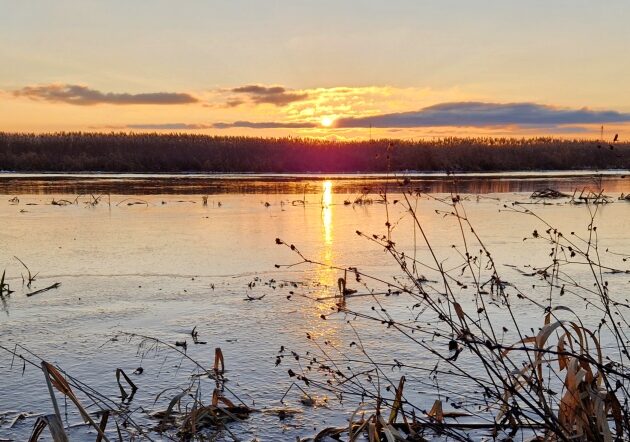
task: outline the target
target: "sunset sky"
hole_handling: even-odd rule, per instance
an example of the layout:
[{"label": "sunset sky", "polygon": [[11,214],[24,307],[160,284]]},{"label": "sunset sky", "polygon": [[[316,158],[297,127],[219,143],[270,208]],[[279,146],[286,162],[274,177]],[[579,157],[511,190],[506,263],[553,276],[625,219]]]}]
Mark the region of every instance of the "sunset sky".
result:
[{"label": "sunset sky", "polygon": [[630,136],[630,56],[630,3],[626,0],[591,1],[579,0],[513,1],[509,0],[373,1],[368,0],[262,1],[9,1],[0,0],[0,131],[178,131],[216,135],[299,136],[351,138],[386,137],[420,138],[461,135],[598,137],[603,123],[606,136]]}]

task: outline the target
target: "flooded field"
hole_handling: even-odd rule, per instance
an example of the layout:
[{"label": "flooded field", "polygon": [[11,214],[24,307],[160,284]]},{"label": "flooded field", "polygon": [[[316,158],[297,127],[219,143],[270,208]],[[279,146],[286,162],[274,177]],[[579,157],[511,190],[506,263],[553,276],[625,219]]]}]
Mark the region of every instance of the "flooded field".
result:
[{"label": "flooded field", "polygon": [[[11,350],[38,364],[41,357],[118,404],[121,400],[115,372],[121,367],[139,389],[125,408],[151,440],[179,440],[175,431],[160,433],[155,412],[167,409],[173,397],[190,387],[190,375],[199,369],[180,350],[210,370],[219,346],[225,359],[225,398],[255,409],[244,420],[228,423],[225,430],[208,429],[207,439],[276,441],[312,437],[326,427],[345,427],[363,397],[329,387],[324,371],[314,368],[308,385],[290,374],[309,373],[309,357],[349,365],[358,373],[367,356],[387,366],[377,377],[379,382],[397,384],[401,375],[406,375],[405,400],[428,412],[439,398],[446,409],[477,409],[476,416],[463,416],[462,421],[490,422],[489,414],[476,403],[482,395],[477,386],[452,373],[435,378],[437,357],[387,324],[364,318],[379,309],[407,324],[436,322],[437,317],[422,317],[423,311],[413,308],[416,301],[394,287],[404,286],[405,271],[371,235],[390,235],[397,249],[414,258],[414,271],[429,287],[441,284],[433,254],[448,272],[462,276],[462,229],[449,204],[458,194],[467,219],[490,252],[512,301],[517,322],[526,330],[542,328],[545,316],[531,304],[570,307],[587,327],[597,327],[602,313],[588,304],[589,291],[567,290],[563,298],[550,300],[550,286],[539,271],[551,265],[550,244],[542,238],[550,225],[583,241],[591,235],[591,215],[597,228],[598,252],[610,297],[624,301],[630,288],[630,201],[617,199],[630,191],[630,179],[620,172],[601,175],[567,174],[440,176],[238,176],[0,175],[0,270],[13,294],[0,296],[0,389],[0,440],[27,440],[37,417],[54,411],[42,370],[5,350]],[[84,423],[72,403],[57,397],[70,440],[94,441],[97,431]],[[510,315],[501,302],[492,302],[489,286],[485,308],[505,345],[519,340]],[[471,293],[474,280],[464,274],[452,290],[465,312],[477,310],[479,301]],[[576,263],[564,266],[561,273],[581,287],[593,286],[592,268]],[[353,313],[338,312],[339,277],[357,294],[345,301]],[[211,402],[215,381],[200,376],[196,382],[204,402]],[[531,192],[549,187],[568,195],[557,199],[531,199]],[[577,199],[589,191],[610,197],[599,204]],[[407,197],[424,229],[420,232],[403,203]],[[486,377],[484,367],[471,363],[468,375]],[[116,425],[111,423],[104,432],[113,440],[119,440]],[[602,346],[616,351],[611,338],[602,332]],[[320,264],[308,263],[283,243],[294,245],[304,257]],[[134,430],[132,425],[120,431],[128,441]],[[350,267],[370,276],[356,279]],[[488,438],[488,432],[480,429],[474,439]],[[172,349],[136,335],[159,339]],[[426,247],[420,233],[425,233],[433,248]],[[473,242],[470,253],[484,257]],[[461,365],[472,356],[462,351]],[[59,287],[26,296],[59,283]],[[52,440],[46,430],[40,440]],[[28,286],[28,270],[35,279]]]}]

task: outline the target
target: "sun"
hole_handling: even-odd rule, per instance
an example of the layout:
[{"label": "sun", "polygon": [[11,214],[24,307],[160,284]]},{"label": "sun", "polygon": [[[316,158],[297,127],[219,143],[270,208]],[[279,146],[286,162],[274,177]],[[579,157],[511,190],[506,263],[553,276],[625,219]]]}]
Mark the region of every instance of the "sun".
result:
[{"label": "sun", "polygon": [[333,118],[329,117],[323,117],[321,120],[321,125],[325,127],[331,127],[334,121]]}]

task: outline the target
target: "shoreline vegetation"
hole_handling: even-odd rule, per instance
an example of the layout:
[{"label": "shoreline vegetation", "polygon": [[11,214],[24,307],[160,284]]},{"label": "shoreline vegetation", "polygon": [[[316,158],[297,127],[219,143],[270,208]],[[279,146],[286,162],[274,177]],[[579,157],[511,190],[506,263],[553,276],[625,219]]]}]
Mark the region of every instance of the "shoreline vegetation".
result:
[{"label": "shoreline vegetation", "polygon": [[[585,202],[590,217],[586,232],[566,235],[533,211],[516,205],[505,205],[503,210],[532,218],[541,228],[522,239],[552,248],[547,261],[519,270],[522,275],[548,287],[548,295],[542,300],[527,287],[524,291],[501,275],[503,266],[494,257],[470,220],[459,195],[435,200],[444,204],[443,216],[454,221],[451,226],[459,236],[450,247],[455,253],[449,257],[446,248],[435,247],[429,237],[436,233],[418,214],[418,194],[408,190],[391,202],[383,193],[384,204],[399,205],[413,224],[414,252],[395,242],[399,220],[392,224],[393,209],[386,211],[385,234],[356,230],[358,236],[381,247],[395,261],[401,273],[387,280],[353,267],[332,267],[341,273],[335,307],[320,316],[323,321],[341,316],[357,338],[347,346],[305,334],[314,347],[304,354],[281,348],[277,362],[292,364],[287,374],[296,383],[335,395],[339,400],[357,395],[362,400],[345,427],[323,429],[312,439],[316,441],[346,435],[349,442],[366,432],[370,441],[483,440],[558,442],[613,442],[629,440],[628,379],[627,299],[621,300],[616,289],[608,285],[611,274],[630,272],[626,269],[607,268],[599,248],[596,222],[599,202]],[[415,345],[418,352],[399,352],[388,346],[385,357],[364,347],[358,321],[371,322]],[[331,265],[310,258],[293,245],[277,237],[276,244],[289,249],[298,259],[282,267],[291,268],[302,265],[325,268]],[[431,409],[408,393],[432,386],[437,397]],[[538,328],[521,317],[524,308],[538,310],[541,320]],[[586,266],[593,280],[588,283],[572,276],[580,266]],[[391,297],[407,297],[407,312],[386,301]],[[583,302],[600,320],[589,321],[578,309]],[[355,303],[354,297],[371,297],[374,302],[370,310]],[[463,388],[460,392],[443,386],[444,381],[455,377]],[[433,369],[418,364],[419,354],[436,360]],[[565,194],[544,192],[531,198],[568,198]],[[507,312],[508,321],[501,321],[499,311]],[[421,259],[417,249],[428,251]],[[448,260],[451,271],[442,265]],[[481,367],[479,374],[470,367]]]},{"label": "shoreline vegetation", "polygon": [[391,171],[444,172],[480,172],[545,171],[630,169],[630,143],[541,137],[537,138],[463,138],[451,137],[428,140],[381,139],[366,141],[341,141],[295,138],[274,138],[145,133],[97,133],[65,132],[41,134],[0,132],[0,168],[7,171],[22,172],[99,172],[144,173],[208,172],[227,173],[375,173]]}]

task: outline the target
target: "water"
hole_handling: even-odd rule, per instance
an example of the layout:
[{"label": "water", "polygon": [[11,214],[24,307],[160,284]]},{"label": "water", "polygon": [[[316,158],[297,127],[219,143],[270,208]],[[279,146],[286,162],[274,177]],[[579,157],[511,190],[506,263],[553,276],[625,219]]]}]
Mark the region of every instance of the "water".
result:
[{"label": "water", "polygon": [[[399,180],[381,176],[290,177],[284,176],[146,176],[98,175],[56,176],[3,174],[0,178],[0,270],[6,269],[7,281],[15,292],[4,300],[0,314],[0,344],[12,349],[17,343],[113,399],[118,395],[114,372],[120,367],[130,374],[140,365],[145,372],[130,377],[140,387],[130,407],[143,407],[135,415],[142,425],[156,425],[147,413],[165,409],[175,390],[154,401],[163,389],[186,385],[194,367],[172,350],[142,353],[137,339],[129,340],[118,333],[129,332],[160,338],[167,342],[188,341],[187,354],[210,369],[216,347],[221,347],[226,360],[228,386],[242,401],[259,410],[243,422],[230,424],[230,431],[244,440],[295,440],[295,436],[311,436],[324,427],[345,425],[357,402],[349,397],[340,405],[333,394],[313,388],[309,391],[322,400],[314,407],[302,405],[301,392],[293,387],[282,404],[280,399],[293,381],[286,372],[300,365],[288,356],[276,367],[276,357],[281,346],[303,354],[318,351],[312,340],[355,354],[357,337],[342,315],[327,316],[334,309],[335,299],[313,300],[335,295],[341,271],[329,268],[355,266],[379,279],[402,275],[400,270],[379,245],[357,235],[356,229],[371,235],[385,233],[386,205],[378,203],[379,193],[387,189],[390,200],[401,199]],[[459,263],[451,244],[462,245],[456,220],[443,215],[447,206],[439,200],[454,190],[462,195],[467,215],[500,267],[503,277],[543,303],[549,289],[543,281],[529,277],[504,264],[527,268],[549,262],[549,246],[523,238],[546,229],[539,220],[513,211],[527,207],[564,232],[585,233],[590,219],[588,207],[554,200],[548,205],[513,205],[532,202],[529,193],[545,186],[565,191],[602,188],[615,200],[599,207],[596,217],[603,260],[612,267],[629,270],[624,253],[630,253],[630,203],[615,198],[630,191],[630,179],[618,173],[602,176],[578,174],[471,176],[460,178],[416,175],[405,186],[422,191],[416,209],[436,252],[447,265]],[[41,372],[2,352],[0,356],[0,412],[51,413],[52,407]],[[406,360],[431,370],[436,360],[379,323],[357,320],[352,323],[371,355],[382,360]],[[400,204],[387,206],[398,247],[414,254],[412,223]],[[428,410],[437,396],[435,385],[424,376],[408,372],[408,397]],[[0,424],[0,437],[25,440],[36,418],[29,417],[8,428],[16,413],[8,413]],[[67,419],[72,440],[95,440],[95,432],[84,425],[69,403]],[[410,315],[411,301],[403,295],[379,298],[392,315]],[[287,247],[276,244],[276,237],[296,246],[303,255],[322,264],[275,268],[275,264],[293,264],[301,259]],[[613,294],[628,292],[630,278],[625,272],[606,275]],[[441,380],[440,391],[452,401],[466,393],[456,378]],[[524,326],[542,326],[542,315],[523,304],[518,315]],[[369,313],[376,301],[368,296],[351,299],[353,310]],[[37,276],[30,288],[23,286],[21,274],[27,273],[14,256],[20,257]],[[490,307],[498,325],[510,322],[499,305]],[[463,308],[474,308],[469,290],[459,288]],[[588,284],[589,273],[580,268],[571,269],[575,278]],[[26,298],[26,293],[57,283],[61,287]],[[209,403],[214,383],[202,381],[204,400]],[[415,248],[420,261],[431,262],[426,247]],[[286,406],[297,412],[281,420],[276,411]],[[596,323],[599,315],[584,309],[582,320]],[[190,332],[195,327],[205,345],[193,345]],[[372,204],[350,204],[362,195],[373,200]],[[576,297],[562,301],[579,310]],[[367,291],[349,277],[352,288]],[[430,279],[435,277],[429,269],[419,270]],[[391,377],[396,381],[402,373],[392,370]]]}]

